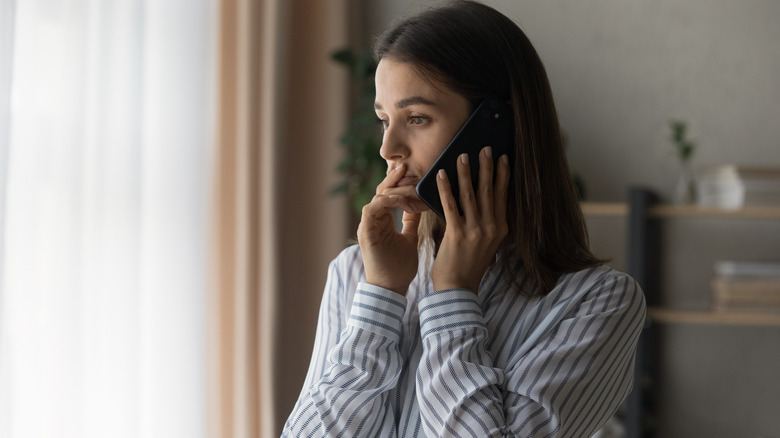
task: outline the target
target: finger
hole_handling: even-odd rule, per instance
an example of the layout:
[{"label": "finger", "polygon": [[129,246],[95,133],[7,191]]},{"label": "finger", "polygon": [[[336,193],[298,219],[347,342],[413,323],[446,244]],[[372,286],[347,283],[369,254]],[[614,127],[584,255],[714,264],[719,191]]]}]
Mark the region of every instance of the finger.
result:
[{"label": "finger", "polygon": [[382,236],[395,230],[393,214],[392,210],[399,201],[390,197],[377,195],[371,202],[363,207],[362,213],[357,232],[358,240],[362,248],[365,245],[373,245],[381,240]]},{"label": "finger", "polygon": [[494,193],[494,209],[496,218],[499,224],[506,224],[507,200],[508,187],[510,178],[510,169],[508,157],[505,153],[499,160]]},{"label": "finger", "polygon": [[380,194],[387,188],[396,186],[397,184],[403,177],[405,168],[404,164],[399,164],[393,169],[389,170],[385,179],[377,186],[376,190],[376,194]]},{"label": "finger", "polygon": [[408,236],[416,241],[418,238],[418,229],[421,217],[421,213],[410,213],[404,212],[402,218],[402,234]]},{"label": "finger", "polygon": [[402,198],[399,204],[399,208],[411,213],[421,212],[430,210],[427,204],[420,199],[416,191],[416,187],[413,185],[404,185],[406,186],[394,187],[390,187],[384,190],[382,194],[390,196],[399,196]]},{"label": "finger", "polygon": [[391,196],[399,198],[398,207],[405,212],[414,214],[415,213],[419,213],[430,209],[425,203],[417,198],[412,198],[404,196],[390,195]]},{"label": "finger", "polygon": [[440,169],[437,175],[437,186],[442,205],[446,223],[451,227],[460,222],[460,217],[454,197],[451,190],[450,182],[444,169]]},{"label": "finger", "polygon": [[367,204],[363,207],[362,214],[362,219],[377,218],[387,214],[392,215],[392,209],[398,206],[400,200],[398,196],[392,196],[376,195],[369,204]]},{"label": "finger", "polygon": [[478,193],[477,200],[482,218],[484,220],[495,214],[493,206],[493,170],[492,148],[489,146],[483,148],[479,155],[480,165],[478,179]]},{"label": "finger", "polygon": [[472,183],[468,155],[469,154],[465,153],[459,156],[457,166],[458,182],[460,194],[461,209],[463,210],[463,214],[467,222],[472,222],[476,219],[477,211],[474,191]]}]

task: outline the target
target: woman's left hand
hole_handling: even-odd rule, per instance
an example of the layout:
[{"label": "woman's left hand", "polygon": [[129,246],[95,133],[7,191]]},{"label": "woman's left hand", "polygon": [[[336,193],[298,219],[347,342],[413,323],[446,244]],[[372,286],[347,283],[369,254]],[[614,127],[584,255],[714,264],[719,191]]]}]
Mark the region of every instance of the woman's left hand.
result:
[{"label": "woman's left hand", "polygon": [[464,288],[476,292],[483,276],[494,261],[499,246],[508,232],[508,226],[506,218],[507,202],[507,193],[510,172],[507,155],[503,155],[499,160],[495,184],[493,184],[493,167],[492,150],[489,146],[482,149],[479,155],[478,193],[475,197],[468,162],[468,155],[464,154],[459,157],[457,171],[461,205],[463,216],[459,213],[448,178],[443,170],[439,172],[437,180],[438,189],[442,202],[446,223],[446,228],[441,245],[433,265],[432,274],[433,286],[436,291],[455,288]]}]

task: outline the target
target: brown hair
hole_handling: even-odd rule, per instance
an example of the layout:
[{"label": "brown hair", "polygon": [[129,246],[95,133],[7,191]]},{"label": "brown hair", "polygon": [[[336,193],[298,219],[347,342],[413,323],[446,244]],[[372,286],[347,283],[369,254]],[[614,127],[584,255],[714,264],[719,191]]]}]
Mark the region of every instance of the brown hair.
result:
[{"label": "brown hair", "polygon": [[[389,58],[410,64],[427,76],[464,96],[474,106],[483,99],[502,99],[510,102],[514,113],[515,144],[507,214],[509,233],[499,249],[500,260],[509,276],[516,272],[510,264],[519,256],[526,271],[535,278],[538,288],[524,293],[544,295],[554,288],[561,274],[577,271],[604,263],[590,252],[585,224],[567,162],[554,101],[544,66],[526,35],[513,21],[490,7],[471,1],[456,1],[444,7],[433,9],[403,21],[377,39],[374,46],[375,59]],[[443,232],[442,226],[431,226],[431,213],[420,229],[438,246]]]}]

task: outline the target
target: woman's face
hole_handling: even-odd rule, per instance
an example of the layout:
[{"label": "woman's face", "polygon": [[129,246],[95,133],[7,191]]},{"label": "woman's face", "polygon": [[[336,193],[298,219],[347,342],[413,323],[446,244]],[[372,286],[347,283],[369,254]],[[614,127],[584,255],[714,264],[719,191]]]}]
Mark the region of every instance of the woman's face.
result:
[{"label": "woman's face", "polygon": [[470,115],[470,104],[464,97],[440,85],[435,85],[424,77],[411,65],[385,58],[379,62],[376,73],[376,90],[375,111],[383,126],[383,137],[380,155],[387,161],[388,171],[404,163],[406,170],[404,176],[399,182],[398,186],[416,185]]}]

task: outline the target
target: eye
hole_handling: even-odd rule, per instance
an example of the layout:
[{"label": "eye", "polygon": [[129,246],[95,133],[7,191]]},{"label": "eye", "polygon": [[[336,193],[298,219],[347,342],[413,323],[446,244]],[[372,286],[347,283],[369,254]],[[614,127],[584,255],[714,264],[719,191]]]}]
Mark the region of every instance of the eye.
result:
[{"label": "eye", "polygon": [[429,118],[425,116],[409,116],[408,118],[409,124],[417,126],[420,126],[425,124],[428,122]]},{"label": "eye", "polygon": [[378,118],[376,118],[376,123],[381,126],[382,131],[386,130],[389,123],[389,121],[384,119]]}]

